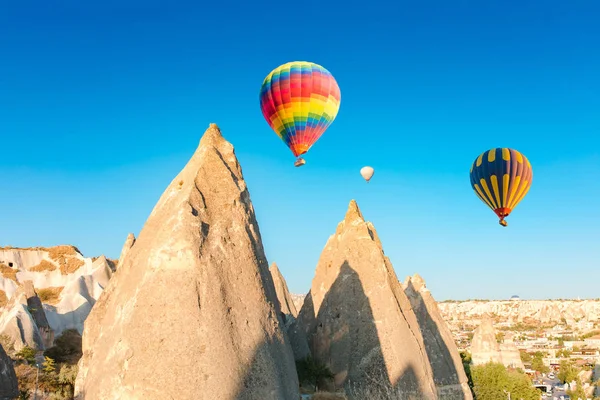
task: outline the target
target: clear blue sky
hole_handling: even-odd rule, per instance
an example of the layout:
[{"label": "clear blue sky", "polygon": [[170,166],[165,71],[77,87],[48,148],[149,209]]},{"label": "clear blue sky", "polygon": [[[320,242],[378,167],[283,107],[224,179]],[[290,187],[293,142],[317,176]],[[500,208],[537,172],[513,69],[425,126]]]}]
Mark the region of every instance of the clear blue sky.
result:
[{"label": "clear blue sky", "polygon": [[[320,253],[353,197],[376,227],[400,279],[417,272],[423,275],[437,300],[475,298],[600,297],[600,30],[598,1],[370,1],[359,4],[332,1],[248,2],[105,1],[97,2],[66,0],[58,2],[4,2],[0,7],[0,244],[17,246],[75,244],[87,256],[118,256],[128,232],[138,233],[162,192],[191,156],[209,122],[215,122],[234,145],[250,189],[269,261],[278,263],[293,293],[308,291]],[[263,119],[257,97],[263,79],[274,67],[292,60],[315,61],[330,70],[340,85],[343,99],[337,119],[306,156],[307,166],[293,168],[294,157]],[[534,177],[531,191],[510,216],[508,228],[499,227],[496,216],[471,191],[468,169],[477,155],[491,147],[512,147],[524,153],[532,162]],[[357,172],[365,164],[377,170],[368,186]]]}]

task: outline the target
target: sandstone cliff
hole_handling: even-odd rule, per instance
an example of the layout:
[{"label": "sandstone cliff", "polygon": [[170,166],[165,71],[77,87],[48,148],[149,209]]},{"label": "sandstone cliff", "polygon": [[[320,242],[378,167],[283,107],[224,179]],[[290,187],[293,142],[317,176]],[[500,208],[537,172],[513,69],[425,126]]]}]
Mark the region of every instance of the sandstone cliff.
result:
[{"label": "sandstone cliff", "polygon": [[373,395],[373,390],[392,391],[403,398],[411,395],[426,399],[437,397],[433,374],[417,319],[389,260],[383,252],[381,243],[372,224],[364,220],[355,201],[351,201],[344,220],[340,222],[334,235],[330,237],[320,257],[310,291],[299,314],[301,326],[305,327],[313,356],[328,365],[334,374],[337,387],[344,386],[352,399],[363,399]]},{"label": "sandstone cliff", "polygon": [[451,333],[446,323],[441,316],[436,302],[427,288],[425,282],[419,275],[415,274],[411,277],[407,277],[403,286],[415,312],[424,341],[426,351],[432,366],[434,381],[438,389],[438,398],[450,400],[454,399],[461,400],[465,399],[472,400],[473,396],[468,384],[468,379],[465,373],[461,358]]},{"label": "sandstone cliff", "polygon": [[212,123],[189,162],[168,186],[150,215],[138,237],[86,321],[83,339],[83,355],[76,384],[76,394],[78,399],[213,400],[295,400],[299,397],[298,384],[291,347],[282,327],[280,312],[249,193],[232,145],[223,138],[218,127]]}]

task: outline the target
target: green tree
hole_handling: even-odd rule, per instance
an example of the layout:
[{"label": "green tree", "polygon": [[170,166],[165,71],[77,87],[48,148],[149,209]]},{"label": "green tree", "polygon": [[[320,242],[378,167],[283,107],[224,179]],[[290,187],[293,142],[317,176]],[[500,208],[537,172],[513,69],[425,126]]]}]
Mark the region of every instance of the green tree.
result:
[{"label": "green tree", "polygon": [[563,338],[558,338],[558,344],[560,347],[564,347],[564,342]]},{"label": "green tree", "polygon": [[515,399],[532,400],[539,400],[539,392],[533,387],[530,379],[524,374],[515,370],[509,371],[502,364],[490,362],[484,365],[476,366],[472,367],[472,376],[475,396],[479,400],[506,400],[508,391],[511,395],[511,398]]},{"label": "green tree", "polygon": [[35,359],[36,353],[35,349],[32,348],[26,345],[16,354],[16,356],[25,360],[30,364],[35,364]]},{"label": "green tree", "polygon": [[503,343],[505,335],[505,333],[503,332],[497,332],[496,335],[496,339],[497,343]]},{"label": "green tree", "polygon": [[549,371],[549,367],[545,365],[543,361],[543,357],[541,352],[536,352],[532,359],[532,369],[542,373],[548,373]]},{"label": "green tree", "polygon": [[584,389],[583,388],[581,381],[579,377],[577,377],[576,380],[576,386],[575,390],[568,390],[567,393],[571,398],[571,399],[576,400],[580,398],[583,399],[587,399],[587,397]]},{"label": "green tree", "polygon": [[304,359],[296,361],[296,366],[298,377],[300,384],[308,383],[314,386],[316,391],[318,389],[319,383],[325,380],[333,378],[333,374],[325,364],[314,359],[310,356],[308,356]]},{"label": "green tree", "polygon": [[74,390],[75,382],[77,376],[78,370],[77,365],[67,366],[69,365],[63,365],[59,371],[58,380],[59,384],[61,385],[63,394],[67,396],[67,398],[72,398],[74,394]]},{"label": "green tree", "polygon": [[531,362],[533,357],[532,358],[531,354],[530,354],[523,350],[520,350],[520,356],[521,360],[525,363],[527,363]]},{"label": "green tree", "polygon": [[463,368],[468,379],[468,384],[471,390],[472,393],[473,391],[473,383],[471,371],[471,363],[472,359],[470,353],[465,351],[461,351],[460,354],[462,361]]},{"label": "green tree", "polygon": [[55,361],[51,358],[46,356],[43,365],[43,371],[49,374],[54,373],[56,368],[55,365]]},{"label": "green tree", "polygon": [[570,360],[560,360],[559,372],[556,377],[563,383],[571,382],[577,378],[578,370],[573,364]]}]

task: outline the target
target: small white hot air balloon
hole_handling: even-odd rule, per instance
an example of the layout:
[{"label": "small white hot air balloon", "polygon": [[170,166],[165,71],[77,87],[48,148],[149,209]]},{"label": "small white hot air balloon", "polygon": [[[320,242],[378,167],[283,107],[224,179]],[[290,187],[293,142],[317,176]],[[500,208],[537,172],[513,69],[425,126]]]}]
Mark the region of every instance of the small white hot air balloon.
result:
[{"label": "small white hot air balloon", "polygon": [[373,168],[369,166],[364,166],[366,167],[361,168],[360,173],[362,176],[367,182],[367,184],[374,174],[374,170]]}]

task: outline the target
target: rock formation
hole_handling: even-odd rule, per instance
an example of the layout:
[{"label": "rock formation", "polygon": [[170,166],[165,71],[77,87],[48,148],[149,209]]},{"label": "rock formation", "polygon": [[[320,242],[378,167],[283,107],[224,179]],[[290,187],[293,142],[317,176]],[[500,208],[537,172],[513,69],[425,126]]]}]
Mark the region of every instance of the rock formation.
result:
[{"label": "rock formation", "polygon": [[126,240],[124,244],[118,261],[117,268],[118,269],[122,264],[128,253],[135,243],[135,237],[133,233],[129,233]]},{"label": "rock formation", "polygon": [[403,286],[418,320],[427,353],[432,367],[434,381],[437,387],[439,398],[447,400],[455,399],[460,400],[466,399],[472,400],[473,396],[468,384],[468,379],[465,373],[461,358],[451,333],[446,323],[441,316],[436,302],[427,288],[425,282],[417,273],[411,277],[407,277]]},{"label": "rock formation", "polygon": [[8,356],[0,344],[0,400],[11,400],[17,398],[19,394],[18,387],[18,381],[15,372],[12,360]]},{"label": "rock formation", "polygon": [[449,321],[453,317],[459,321],[468,321],[472,319],[477,319],[486,314],[495,314],[499,321],[505,321],[524,322],[532,324],[556,324],[564,321],[574,328],[578,323],[582,328],[589,329],[582,324],[600,321],[600,300],[588,300],[524,300],[514,301],[506,300],[484,301],[461,301],[440,303],[439,308],[445,319]]},{"label": "rock formation", "polygon": [[23,284],[24,291],[27,299],[27,307],[39,331],[41,338],[42,338],[43,348],[48,349],[46,348],[52,347],[54,340],[54,332],[50,326],[45,313],[42,302],[35,291],[32,281],[25,281]]},{"label": "rock formation", "polygon": [[272,263],[270,270],[273,280],[278,300],[280,301],[281,310],[284,314],[294,316],[292,317],[297,317],[297,311],[288,289],[287,284],[276,263]]},{"label": "rock formation", "polygon": [[[25,346],[40,350],[44,350],[51,346],[53,339],[54,332],[48,328],[48,322],[44,310],[41,306],[41,302],[33,289],[31,281],[26,281],[26,284],[17,288],[0,316],[0,334],[8,337],[11,343],[11,348],[4,349],[9,353],[17,352]],[[38,326],[38,321],[42,326]]]},{"label": "rock formation", "polygon": [[85,322],[82,357],[76,384],[76,395],[78,399],[295,400],[299,397],[297,376],[291,347],[283,329],[280,312],[249,193],[232,145],[223,138],[218,127],[212,123],[189,162],[169,185],[152,211],[138,238]]},{"label": "rock formation", "polygon": [[473,364],[476,365],[484,364],[491,361],[501,363],[507,366],[525,369],[521,360],[519,351],[513,343],[509,341],[502,344],[498,343],[496,337],[496,331],[493,325],[493,321],[489,315],[485,315],[479,326],[475,329],[470,350]]},{"label": "rock formation", "polygon": [[270,268],[270,270],[273,280],[283,319],[286,332],[290,340],[295,359],[300,360],[310,355],[307,339],[305,333],[298,324],[297,318],[297,311],[290,294],[286,282],[277,265],[273,263]]},{"label": "rock formation", "polygon": [[[81,333],[83,329],[83,322],[112,275],[111,261],[102,256],[96,259],[84,257],[75,246],[66,245],[51,247],[16,248],[10,247],[0,248],[0,288],[6,296],[6,304],[0,314],[0,334],[8,334],[3,327],[17,325],[21,323],[30,324],[26,320],[33,317],[27,315],[27,302],[20,298],[14,299],[19,289],[20,296],[31,297],[26,295],[23,286],[25,281],[31,281],[30,293],[36,293],[43,306],[33,308],[45,312],[46,321],[42,324],[48,323],[55,336],[59,336],[64,329],[76,329]],[[12,331],[10,335],[18,347],[24,334],[17,329]],[[33,344],[26,340],[30,346]],[[12,318],[17,320],[8,321]]]},{"label": "rock formation", "polygon": [[306,329],[312,354],[315,358],[328,365],[333,374],[336,387],[344,386],[351,399],[374,398],[374,390],[393,391],[398,399],[413,395],[420,399],[431,399],[437,396],[432,372],[417,319],[389,260],[384,254],[381,243],[372,224],[364,220],[354,199],[350,204],[344,220],[338,224],[335,234],[330,237],[320,257],[310,291],[299,314],[300,324]]}]

